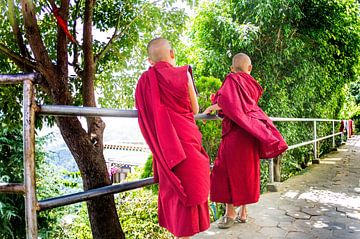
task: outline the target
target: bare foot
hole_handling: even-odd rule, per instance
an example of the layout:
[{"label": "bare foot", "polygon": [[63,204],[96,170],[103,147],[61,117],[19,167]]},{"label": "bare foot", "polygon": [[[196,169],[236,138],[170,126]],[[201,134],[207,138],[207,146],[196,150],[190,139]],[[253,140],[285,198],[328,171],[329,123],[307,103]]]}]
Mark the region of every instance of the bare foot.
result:
[{"label": "bare foot", "polygon": [[235,219],[237,215],[236,216],[235,206],[234,208],[233,204],[226,204],[226,209],[225,216],[226,216],[230,218]]},{"label": "bare foot", "polygon": [[240,214],[239,217],[240,221],[244,223],[245,222],[247,221],[247,210],[246,205],[243,205],[239,214]]}]

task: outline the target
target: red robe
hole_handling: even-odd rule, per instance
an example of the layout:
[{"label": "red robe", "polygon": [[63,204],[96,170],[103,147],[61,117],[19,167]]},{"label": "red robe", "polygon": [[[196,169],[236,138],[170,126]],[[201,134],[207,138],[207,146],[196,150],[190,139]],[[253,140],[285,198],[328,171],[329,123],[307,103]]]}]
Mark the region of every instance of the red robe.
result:
[{"label": "red robe", "polygon": [[268,117],[261,109],[258,105],[258,101],[262,93],[262,88],[249,74],[243,73],[231,73],[225,79],[222,86],[217,93],[213,103],[217,103],[222,110],[220,111],[224,118],[222,124],[222,138],[211,176],[211,188],[210,199],[216,202],[231,203],[237,206],[257,202],[260,195],[260,158],[271,158],[277,156],[286,150],[288,146],[276,128]]},{"label": "red robe", "polygon": [[193,235],[208,228],[209,224],[208,196],[210,187],[210,179],[209,158],[202,146],[202,136],[195,123],[194,116],[192,112],[188,90],[188,80],[187,73],[190,67],[174,67],[165,62],[158,62],[141,76],[136,88],[135,98],[138,111],[138,119],[141,131],[153,154],[154,160],[154,177],[159,181],[158,210],[159,224],[167,229],[176,236],[181,237]]}]

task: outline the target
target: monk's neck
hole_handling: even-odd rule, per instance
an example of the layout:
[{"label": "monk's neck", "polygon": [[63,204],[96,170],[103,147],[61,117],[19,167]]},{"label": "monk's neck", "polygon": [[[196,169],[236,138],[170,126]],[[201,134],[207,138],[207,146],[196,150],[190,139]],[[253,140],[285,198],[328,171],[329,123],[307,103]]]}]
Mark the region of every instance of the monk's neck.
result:
[{"label": "monk's neck", "polygon": [[160,67],[158,66],[162,67],[166,66],[167,67],[175,67],[175,65],[170,62],[166,61],[158,61],[160,62],[156,62],[153,66],[154,67]]}]

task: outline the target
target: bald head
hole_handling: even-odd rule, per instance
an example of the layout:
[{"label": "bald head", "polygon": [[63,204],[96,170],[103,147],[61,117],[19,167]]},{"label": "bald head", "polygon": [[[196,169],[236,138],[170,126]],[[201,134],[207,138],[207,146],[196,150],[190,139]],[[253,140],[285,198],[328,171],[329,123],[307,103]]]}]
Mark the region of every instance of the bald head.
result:
[{"label": "bald head", "polygon": [[174,53],[171,46],[170,42],[166,39],[162,38],[155,38],[148,43],[147,48],[148,55],[150,63],[153,64],[160,61],[165,61],[171,63],[171,62],[174,57]]},{"label": "bald head", "polygon": [[233,70],[236,72],[240,72],[238,71],[244,72],[250,74],[252,68],[251,61],[250,57],[247,55],[243,53],[237,53],[232,59],[232,64]]}]

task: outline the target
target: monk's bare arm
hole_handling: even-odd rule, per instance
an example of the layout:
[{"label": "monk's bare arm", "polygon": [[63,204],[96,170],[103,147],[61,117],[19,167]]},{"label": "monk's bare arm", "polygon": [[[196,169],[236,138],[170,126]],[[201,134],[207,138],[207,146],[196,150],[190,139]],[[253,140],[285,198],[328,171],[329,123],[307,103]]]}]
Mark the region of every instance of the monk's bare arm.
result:
[{"label": "monk's bare arm", "polygon": [[215,104],[210,106],[202,113],[205,114],[210,114],[212,111],[221,110],[221,108],[217,103]]},{"label": "monk's bare arm", "polygon": [[188,88],[190,100],[192,110],[194,114],[197,114],[199,111],[199,107],[197,98],[193,82],[192,78],[189,72],[187,73],[188,79]]}]

